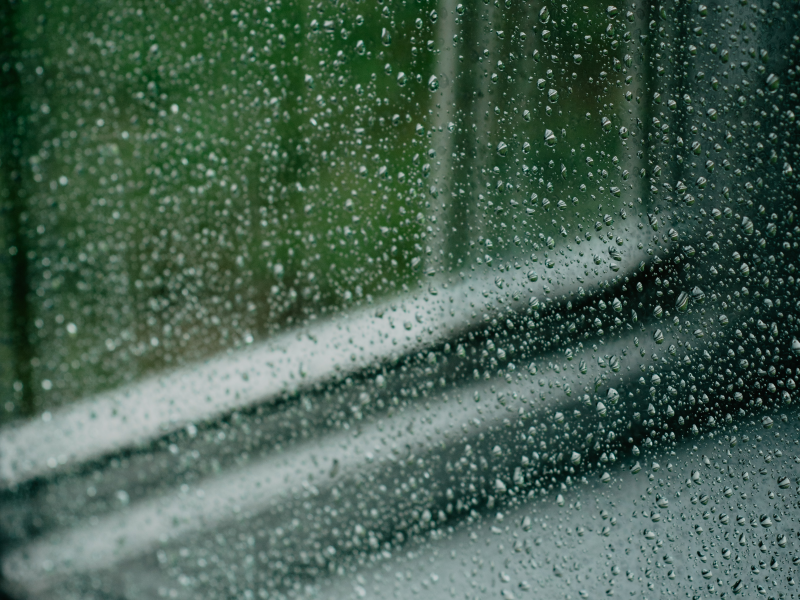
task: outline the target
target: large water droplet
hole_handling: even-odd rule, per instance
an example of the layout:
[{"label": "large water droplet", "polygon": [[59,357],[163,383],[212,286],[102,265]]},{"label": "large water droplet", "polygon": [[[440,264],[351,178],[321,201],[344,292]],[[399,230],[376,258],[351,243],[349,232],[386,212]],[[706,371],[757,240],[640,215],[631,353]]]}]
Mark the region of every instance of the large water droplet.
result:
[{"label": "large water droplet", "polygon": [[770,74],[766,80],[766,84],[770,92],[774,92],[778,89],[779,85],[779,78],[774,74]]},{"label": "large water droplet", "polygon": [[550,17],[550,15],[549,10],[547,6],[545,6],[540,10],[539,15],[539,19],[541,23],[545,24],[549,21]]},{"label": "large water droplet", "polygon": [[675,305],[677,310],[681,312],[685,312],[688,307],[688,294],[685,292],[681,292],[678,296],[677,300]]}]

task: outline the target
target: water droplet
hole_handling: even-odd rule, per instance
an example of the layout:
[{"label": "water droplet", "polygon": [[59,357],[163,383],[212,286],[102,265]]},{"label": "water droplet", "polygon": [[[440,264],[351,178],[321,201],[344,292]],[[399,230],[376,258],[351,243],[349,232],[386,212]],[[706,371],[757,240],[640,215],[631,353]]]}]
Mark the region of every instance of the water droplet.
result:
[{"label": "water droplet", "polygon": [[428,81],[428,86],[431,91],[436,91],[439,87],[439,82],[438,78],[434,75],[431,75]]},{"label": "water droplet", "polygon": [[606,132],[610,131],[612,127],[612,123],[610,119],[608,117],[604,116],[601,121],[601,125],[604,132]]},{"label": "water droplet", "polygon": [[403,73],[402,71],[398,73],[397,78],[397,82],[401,87],[406,85],[407,81],[407,78],[404,72]]},{"label": "water droplet", "polygon": [[553,131],[549,129],[546,129],[544,135],[544,140],[547,145],[551,147],[555,145],[556,141],[556,137]]},{"label": "water droplet", "polygon": [[550,19],[550,15],[548,7],[545,6],[540,10],[539,15],[539,19],[542,24],[546,24],[549,20]]},{"label": "water droplet", "polygon": [[381,41],[384,46],[388,46],[390,45],[392,40],[390,32],[385,28],[383,28],[381,34]]},{"label": "water droplet", "polygon": [[770,74],[766,80],[766,84],[770,92],[774,92],[778,89],[780,81],[778,77],[774,74]]},{"label": "water droplet", "polygon": [[497,153],[501,156],[506,156],[506,155],[508,151],[508,147],[506,143],[502,141],[498,143],[497,148]]},{"label": "water droplet", "polygon": [[688,294],[685,292],[681,292],[678,296],[677,300],[675,305],[677,310],[681,312],[685,312],[688,307]]},{"label": "water droplet", "polygon": [[664,336],[661,330],[657,329],[653,334],[653,338],[656,344],[662,344],[664,340]]}]

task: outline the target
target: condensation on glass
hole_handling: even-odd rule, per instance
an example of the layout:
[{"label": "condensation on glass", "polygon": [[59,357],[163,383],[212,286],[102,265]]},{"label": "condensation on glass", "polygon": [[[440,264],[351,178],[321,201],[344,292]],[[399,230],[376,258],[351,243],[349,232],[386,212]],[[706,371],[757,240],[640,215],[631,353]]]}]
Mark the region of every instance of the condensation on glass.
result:
[{"label": "condensation on glass", "polygon": [[0,595],[16,598],[402,598],[797,597],[800,576],[800,510],[798,265],[800,15],[796,3],[763,1],[592,3],[425,0],[118,1],[20,0],[0,6],[0,206],[0,323]]}]

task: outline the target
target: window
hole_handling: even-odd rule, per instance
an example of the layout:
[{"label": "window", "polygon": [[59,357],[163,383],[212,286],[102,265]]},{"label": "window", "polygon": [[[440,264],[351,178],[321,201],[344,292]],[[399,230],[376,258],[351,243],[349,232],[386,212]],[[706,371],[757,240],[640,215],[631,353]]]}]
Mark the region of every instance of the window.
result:
[{"label": "window", "polygon": [[323,598],[468,597],[793,597],[798,566],[797,509],[798,249],[797,7],[766,2],[589,4],[393,0],[148,2],[27,0],[2,7],[2,310],[4,337],[0,375],[0,589],[11,598]]}]

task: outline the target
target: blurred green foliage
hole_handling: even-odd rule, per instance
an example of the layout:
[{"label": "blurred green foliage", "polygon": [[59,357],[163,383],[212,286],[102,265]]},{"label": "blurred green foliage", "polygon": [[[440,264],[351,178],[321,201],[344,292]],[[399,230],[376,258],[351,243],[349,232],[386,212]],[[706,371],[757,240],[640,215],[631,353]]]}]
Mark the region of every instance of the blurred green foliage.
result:
[{"label": "blurred green foliage", "polygon": [[[28,0],[17,3],[8,59],[19,76],[17,107],[25,129],[21,150],[21,187],[9,201],[22,207],[19,223],[28,271],[26,334],[32,349],[29,373],[18,365],[5,368],[2,419],[42,410],[181,364],[264,339],[286,328],[417,286],[427,272],[456,272],[487,253],[475,245],[492,237],[500,260],[528,257],[564,226],[573,237],[579,222],[620,203],[608,190],[623,183],[616,156],[628,152],[617,134],[617,115],[624,113],[626,32],[621,14],[611,33],[605,7],[550,6],[550,18],[543,23],[539,4],[470,4],[460,15],[451,4],[413,1],[237,2],[74,1]],[[587,172],[611,173],[601,198]],[[603,115],[616,121],[611,134],[600,127]],[[545,130],[553,130],[556,144],[545,144]],[[559,199],[570,207],[553,216]],[[452,28],[454,41],[442,38]]]}]

